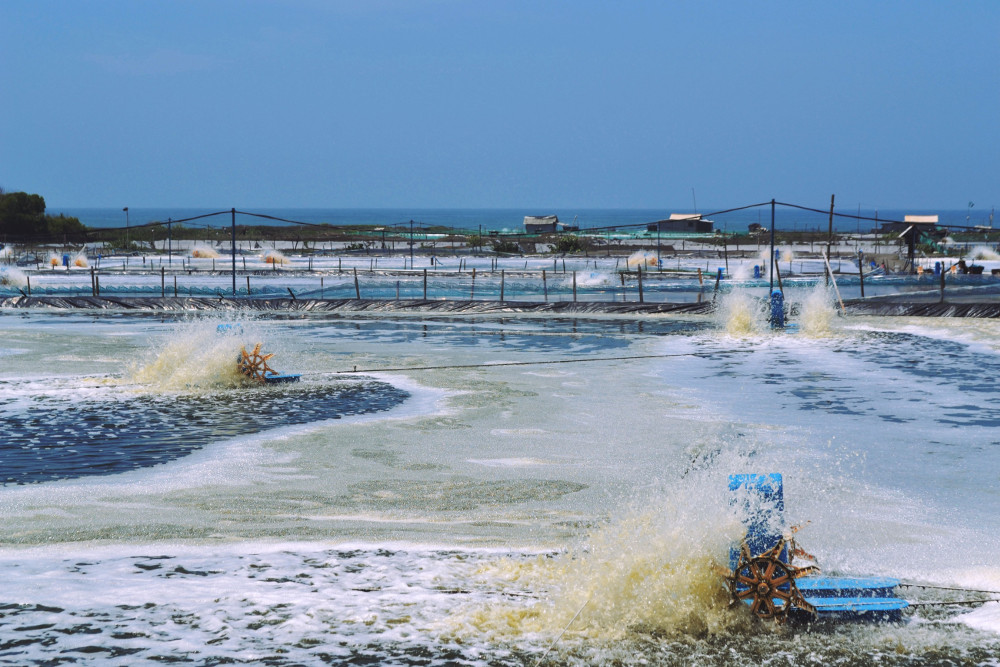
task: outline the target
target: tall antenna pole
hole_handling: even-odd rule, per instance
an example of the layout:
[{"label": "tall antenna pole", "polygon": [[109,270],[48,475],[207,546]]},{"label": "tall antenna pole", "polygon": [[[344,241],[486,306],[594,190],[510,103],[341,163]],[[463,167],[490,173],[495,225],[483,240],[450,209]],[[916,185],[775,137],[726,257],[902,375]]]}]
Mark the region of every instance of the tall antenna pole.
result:
[{"label": "tall antenna pole", "polygon": [[233,297],[236,298],[236,239],[235,216],[236,215],[235,208],[231,208],[232,249],[231,253],[232,255],[232,287]]},{"label": "tall antenna pole", "polygon": [[775,200],[771,199],[771,222],[770,245],[770,254],[768,263],[770,271],[770,278],[769,297],[773,293],[774,281],[775,246]]},{"label": "tall antenna pole", "polygon": [[[831,199],[829,219],[829,226],[826,257],[829,258],[830,256],[833,237],[833,225],[834,205],[835,195],[831,194]],[[830,281],[830,277],[829,273],[825,273],[825,283],[828,287]]]}]

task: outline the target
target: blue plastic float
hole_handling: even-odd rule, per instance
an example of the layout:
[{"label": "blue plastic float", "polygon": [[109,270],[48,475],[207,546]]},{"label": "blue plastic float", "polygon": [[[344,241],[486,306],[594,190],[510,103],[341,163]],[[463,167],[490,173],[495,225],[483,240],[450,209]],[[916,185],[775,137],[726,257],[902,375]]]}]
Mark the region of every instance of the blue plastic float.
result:
[{"label": "blue plastic float", "polygon": [[813,560],[796,545],[793,536],[795,530],[786,528],[783,518],[784,507],[782,479],[780,473],[730,475],[728,488],[732,494],[732,504],[740,507],[746,529],[746,536],[740,545],[732,548],[730,554],[730,571],[726,579],[733,604],[745,603],[756,616],[781,623],[789,618],[800,620],[825,619],[829,620],[895,622],[900,621],[908,603],[894,594],[900,580],[886,577],[838,577],[818,576],[818,568],[814,565],[799,567],[793,564],[794,557]]},{"label": "blue plastic float", "polygon": [[785,320],[784,299],[783,292],[776,288],[772,293],[770,299],[770,322],[771,328],[781,329],[785,327]]}]

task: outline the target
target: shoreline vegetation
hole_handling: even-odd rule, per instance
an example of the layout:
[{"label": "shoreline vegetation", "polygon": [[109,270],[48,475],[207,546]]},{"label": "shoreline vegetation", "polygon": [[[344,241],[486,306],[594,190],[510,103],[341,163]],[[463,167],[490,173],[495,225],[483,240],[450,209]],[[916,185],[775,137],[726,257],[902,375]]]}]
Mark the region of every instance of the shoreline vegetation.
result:
[{"label": "shoreline vegetation", "polygon": [[[229,211],[179,221],[153,222],[118,228],[88,227],[74,217],[46,215],[44,198],[36,194],[0,191],[0,245],[18,247],[19,263],[26,264],[55,253],[83,253],[94,256],[182,253],[200,245],[212,248],[220,255],[242,255],[277,248],[304,256],[337,254],[390,256],[415,253],[435,255],[490,254],[501,256],[559,255],[585,257],[628,256],[642,249],[672,258],[681,253],[699,256],[729,256],[745,258],[766,251],[772,242],[771,231],[758,225],[753,231],[700,233],[656,232],[637,224],[593,230],[563,230],[546,233],[506,232],[479,232],[440,225],[408,224],[386,226],[358,224],[298,223],[271,218],[285,224],[190,224],[195,220],[222,214],[228,223]],[[906,258],[906,243],[897,232],[859,231],[855,233],[774,229],[774,247],[790,248],[797,256],[820,258],[828,251],[830,258],[856,256],[859,251],[891,271],[900,270]],[[924,238],[916,247],[916,257],[963,257],[972,246],[995,247],[1000,241],[1000,229],[950,229],[945,244]]]}]

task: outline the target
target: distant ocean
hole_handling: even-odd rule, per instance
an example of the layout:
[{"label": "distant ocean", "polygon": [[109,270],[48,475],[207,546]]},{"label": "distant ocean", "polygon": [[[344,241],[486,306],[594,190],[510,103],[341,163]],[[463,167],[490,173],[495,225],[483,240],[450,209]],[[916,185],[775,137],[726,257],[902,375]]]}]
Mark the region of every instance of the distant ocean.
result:
[{"label": "distant ocean", "polygon": [[[644,224],[667,218],[673,213],[691,214],[691,208],[665,209],[565,209],[561,208],[487,209],[361,209],[339,208],[239,208],[240,211],[311,224],[395,226],[408,227],[411,220],[418,226],[443,226],[465,230],[522,232],[525,215],[557,215],[561,222],[578,224],[581,230]],[[180,220],[217,212],[225,213],[185,224],[218,227],[231,225],[230,208],[143,208],[129,208],[127,224],[132,226],[161,221]],[[941,225],[989,225],[991,213],[988,209],[938,211],[918,210],[877,210],[835,208],[835,213],[884,220],[902,220],[906,214],[938,215]],[[770,205],[726,213],[715,213],[728,207],[700,210],[714,220],[719,231],[745,232],[749,224],[758,223],[770,228]],[[125,228],[127,214],[120,208],[49,207],[46,211],[52,215],[62,214],[79,218],[85,225],[98,228]],[[828,214],[778,206],[775,215],[775,228],[784,231],[827,230]],[[878,226],[874,221],[835,216],[834,229],[840,232],[866,232]],[[237,213],[237,225],[267,224],[277,225],[282,223]]]}]

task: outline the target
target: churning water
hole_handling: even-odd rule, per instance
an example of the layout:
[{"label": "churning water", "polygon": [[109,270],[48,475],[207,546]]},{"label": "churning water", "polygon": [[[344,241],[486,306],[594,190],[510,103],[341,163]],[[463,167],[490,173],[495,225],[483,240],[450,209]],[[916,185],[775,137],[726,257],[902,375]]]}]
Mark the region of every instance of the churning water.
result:
[{"label": "churning water", "polygon": [[[811,522],[797,537],[828,574],[887,574],[918,583],[1000,591],[1000,442],[995,379],[1000,372],[1000,324],[988,321],[935,321],[840,318],[825,293],[795,295],[797,333],[771,331],[753,301],[729,294],[717,318],[451,318],[310,316],[300,319],[244,319],[237,333],[218,335],[215,321],[116,315],[0,314],[0,406],[5,486],[0,489],[0,664],[471,664],[995,664],[1000,658],[1000,612],[996,605],[917,607],[901,625],[819,625],[771,628],[730,609],[715,571],[742,530],[727,499],[726,477],[733,472],[782,472],[789,523]],[[230,368],[240,346],[259,342],[278,370],[303,373],[301,385],[242,387]],[[947,602],[970,596],[959,592],[906,588],[909,600]]]}]

